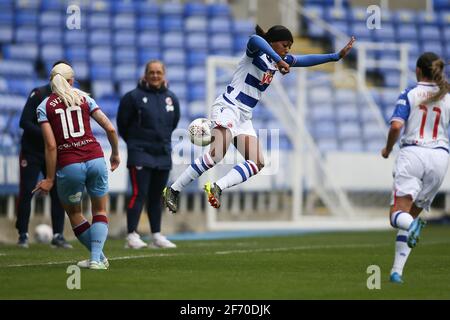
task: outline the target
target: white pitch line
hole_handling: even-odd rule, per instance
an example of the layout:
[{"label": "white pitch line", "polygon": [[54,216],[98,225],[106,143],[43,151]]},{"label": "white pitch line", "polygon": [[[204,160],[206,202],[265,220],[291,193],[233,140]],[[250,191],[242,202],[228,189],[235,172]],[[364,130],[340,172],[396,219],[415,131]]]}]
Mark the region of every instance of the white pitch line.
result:
[{"label": "white pitch line", "polygon": [[[314,245],[290,247],[268,248],[254,249],[240,250],[218,251],[211,253],[193,253],[189,254],[183,253],[162,253],[142,255],[114,257],[108,258],[108,260],[113,261],[127,260],[147,258],[186,255],[193,255],[214,254],[223,255],[237,253],[245,253],[268,252],[277,252],[294,250],[306,250],[325,249],[348,248],[370,248],[387,246],[391,246],[393,243],[382,243],[380,244],[353,244],[331,245]],[[21,267],[26,267],[45,266],[52,265],[71,264],[75,264],[76,262],[72,260],[68,261],[49,262],[41,263],[17,264],[2,266],[0,268]],[[445,244],[449,244],[450,242],[446,241],[437,241],[433,242],[426,242],[421,244],[421,246]]]},{"label": "white pitch line", "polygon": [[[154,257],[168,256],[179,255],[183,255],[180,253],[176,254],[176,253],[162,253],[158,254],[154,254],[142,255],[131,256],[113,257],[107,259],[110,261],[123,260],[136,259]],[[3,268],[16,267],[26,267],[45,266],[50,265],[71,264],[76,264],[76,262],[72,260],[68,261],[49,262],[41,263],[19,264],[8,265],[4,266],[3,267]],[[0,266],[1,269],[2,267],[3,266]]]},{"label": "white pitch line", "polygon": [[[214,253],[216,254],[223,255],[237,253],[245,253],[268,252],[274,252],[296,250],[306,250],[325,249],[348,248],[371,248],[376,247],[391,246],[393,243],[385,243],[381,244],[360,244],[326,245],[314,245],[302,246],[290,247],[272,248],[250,249],[235,250],[223,251],[218,251]],[[420,245],[427,245],[448,244],[448,241],[436,241],[434,242],[427,242]]]},{"label": "white pitch line", "polygon": [[301,246],[291,247],[269,248],[253,249],[249,249],[222,251],[215,252],[215,254],[224,255],[228,254],[241,253],[271,252],[286,251],[295,250],[306,250],[325,249],[348,248],[353,248],[376,247],[385,246],[389,244],[350,244],[348,245],[315,245]]}]

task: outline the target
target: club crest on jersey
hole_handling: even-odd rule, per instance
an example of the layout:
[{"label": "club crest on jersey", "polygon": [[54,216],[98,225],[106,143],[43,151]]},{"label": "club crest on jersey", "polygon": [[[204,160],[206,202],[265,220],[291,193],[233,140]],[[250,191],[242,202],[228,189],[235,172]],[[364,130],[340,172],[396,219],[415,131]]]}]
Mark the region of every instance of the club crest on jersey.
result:
[{"label": "club crest on jersey", "polygon": [[145,103],[147,103],[148,100],[147,97],[143,97],[142,101]]},{"label": "club crest on jersey", "polygon": [[273,78],[274,71],[268,70],[263,74],[263,76],[260,82],[260,85],[264,85],[265,84],[269,85],[271,82]]}]

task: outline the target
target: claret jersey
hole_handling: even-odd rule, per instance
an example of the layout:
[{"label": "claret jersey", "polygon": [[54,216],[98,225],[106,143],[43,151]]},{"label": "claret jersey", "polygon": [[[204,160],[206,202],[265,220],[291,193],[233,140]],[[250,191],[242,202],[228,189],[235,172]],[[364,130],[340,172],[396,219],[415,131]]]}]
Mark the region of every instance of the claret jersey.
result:
[{"label": "claret jersey", "polygon": [[57,146],[57,167],[60,168],[70,164],[84,162],[98,158],[103,157],[103,151],[93,135],[90,125],[90,116],[99,109],[95,101],[87,95],[84,101],[80,106],[73,106],[67,107],[59,96],[55,94],[52,94],[42,102],[37,109],[37,117],[39,123],[47,122],[51,125],[55,138]]}]

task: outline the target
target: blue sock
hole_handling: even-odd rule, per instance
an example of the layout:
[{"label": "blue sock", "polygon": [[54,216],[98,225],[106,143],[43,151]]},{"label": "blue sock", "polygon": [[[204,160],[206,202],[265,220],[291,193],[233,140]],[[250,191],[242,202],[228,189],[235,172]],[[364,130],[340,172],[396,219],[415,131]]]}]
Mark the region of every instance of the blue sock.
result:
[{"label": "blue sock", "polygon": [[[91,241],[90,226],[89,222],[85,220],[84,222],[73,229],[76,236],[81,243],[90,251],[91,251]],[[102,251],[100,259],[102,260],[106,259],[106,258]]]},{"label": "blue sock", "polygon": [[91,246],[91,261],[100,261],[101,256],[104,245],[108,235],[108,221],[106,215],[94,215],[93,218],[92,224],[90,228]]}]

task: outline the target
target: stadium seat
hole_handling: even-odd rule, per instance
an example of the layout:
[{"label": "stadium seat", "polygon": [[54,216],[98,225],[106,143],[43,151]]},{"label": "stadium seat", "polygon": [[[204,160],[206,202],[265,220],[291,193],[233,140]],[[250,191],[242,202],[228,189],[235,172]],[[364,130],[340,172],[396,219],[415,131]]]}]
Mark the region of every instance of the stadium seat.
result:
[{"label": "stadium seat", "polygon": [[231,11],[230,6],[224,3],[212,3],[208,5],[208,13],[211,18],[220,17],[220,16],[229,17],[231,16]]},{"label": "stadium seat", "polygon": [[319,105],[315,105],[310,108],[308,116],[310,121],[314,123],[319,123],[322,121],[334,121],[335,117],[335,113],[334,108],[331,104],[321,104]]},{"label": "stadium seat", "polygon": [[110,31],[109,30],[101,29],[94,29],[93,31],[89,33],[89,44],[90,46],[101,45],[101,46],[106,45],[110,45],[112,42],[112,36]]},{"label": "stadium seat", "polygon": [[358,121],[359,117],[359,113],[357,108],[356,105],[351,105],[345,104],[343,105],[338,105],[336,108],[336,116],[340,123],[341,122],[354,122]]},{"label": "stadium seat", "polygon": [[42,60],[44,63],[49,62],[53,62],[59,60],[64,59],[64,51],[62,45],[53,44],[51,45],[43,46],[41,49],[40,56]]},{"label": "stadium seat", "polygon": [[141,16],[138,18],[137,25],[137,29],[141,31],[152,31],[159,32],[159,29],[160,21],[158,17],[153,15],[150,15],[146,16]]},{"label": "stadium seat", "polygon": [[185,30],[188,32],[202,32],[204,33],[208,31],[207,28],[207,21],[206,17],[202,16],[193,16],[186,19],[185,20]]},{"label": "stadium seat", "polygon": [[340,140],[351,139],[358,139],[361,135],[361,129],[358,122],[340,122],[338,126],[338,136]]},{"label": "stadium seat", "polygon": [[139,47],[159,47],[160,45],[160,38],[158,33],[149,31],[146,31],[139,34],[137,39],[137,43]]},{"label": "stadium seat", "polygon": [[145,65],[148,61],[153,60],[159,60],[163,57],[161,53],[157,47],[149,47],[147,48],[141,48],[138,52],[138,61],[140,65]]},{"label": "stadium seat", "polygon": [[360,152],[364,151],[364,147],[362,141],[359,139],[345,139],[347,140],[342,140],[340,143],[340,148],[342,151],[355,152]]},{"label": "stadium seat", "polygon": [[119,30],[118,32],[117,30],[113,37],[113,42],[115,46],[125,46],[134,47],[136,43],[136,35],[135,31]]},{"label": "stadium seat", "polygon": [[113,76],[111,65],[107,64],[102,64],[98,63],[100,64],[92,64],[91,63],[89,72],[91,80],[111,80]]},{"label": "stadium seat", "polygon": [[36,28],[27,26],[28,27],[20,27],[16,29],[15,34],[15,42],[19,44],[22,43],[27,44],[32,43],[36,43],[38,38],[38,33]]},{"label": "stadium seat", "polygon": [[69,46],[72,45],[81,45],[85,46],[87,42],[87,32],[83,30],[78,30],[74,29],[76,30],[66,30],[64,34],[64,40],[65,44]]},{"label": "stadium seat", "polygon": [[63,26],[63,22],[65,22],[61,13],[57,11],[45,11],[40,14],[39,18],[41,27],[49,27],[60,28]]},{"label": "stadium seat", "polygon": [[86,62],[82,61],[74,61],[70,60],[72,65],[75,72],[75,78],[78,80],[88,80],[89,76],[89,70],[88,65]]},{"label": "stadium seat", "polygon": [[110,97],[114,95],[115,95],[113,83],[111,81],[105,80],[98,80],[92,82],[93,95],[96,99],[100,99],[106,97]]},{"label": "stadium seat", "polygon": [[121,13],[128,14],[134,14],[137,8],[137,2],[133,1],[125,1],[121,0],[123,1],[114,1],[112,4],[112,11],[116,13],[117,14],[123,14]]},{"label": "stadium seat", "polygon": [[214,36],[210,37],[210,46],[209,46],[212,51],[223,55],[227,54],[224,52],[228,52],[230,56],[233,48],[233,44],[231,36],[228,34],[219,34]]},{"label": "stadium seat", "polygon": [[88,50],[86,46],[67,46],[65,50],[65,54],[68,60],[72,62],[87,61],[88,59]]},{"label": "stadium seat", "polygon": [[195,51],[189,50],[188,52],[187,61],[187,65],[194,67],[195,66],[205,66],[207,55],[206,51]]},{"label": "stadium seat", "polygon": [[129,80],[125,81],[120,81],[119,86],[119,95],[122,97],[127,93],[132,90],[134,90],[137,86],[137,80]]},{"label": "stadium seat", "polygon": [[160,13],[167,16],[173,16],[179,18],[181,18],[184,14],[184,5],[180,3],[174,2],[166,2],[168,3],[163,3],[160,7]]},{"label": "stadium seat", "polygon": [[336,151],[339,149],[338,146],[336,139],[332,138],[328,138],[330,139],[318,139],[316,142],[319,148],[319,149],[322,153],[326,153]]},{"label": "stadium seat", "polygon": [[123,30],[125,29],[134,30],[135,26],[135,19],[134,15],[128,14],[119,14],[113,17],[113,25],[116,30]]},{"label": "stadium seat", "polygon": [[162,35],[162,46],[167,49],[180,49],[180,50],[184,49],[184,40],[185,36],[183,33],[179,32],[169,32]]},{"label": "stadium seat", "polygon": [[[13,38],[13,28],[10,26],[6,26],[0,25],[0,44],[4,43],[8,43],[12,42]],[[0,18],[1,20],[1,15]]]},{"label": "stadium seat", "polygon": [[181,19],[177,17],[168,16],[164,16],[160,21],[160,30],[164,32],[176,31],[177,32],[182,32],[184,27],[183,19]]},{"label": "stadium seat", "polygon": [[186,36],[186,45],[187,51],[194,50],[198,52],[207,52],[208,48],[208,38],[206,33],[193,33]]},{"label": "stadium seat", "polygon": [[193,16],[200,17],[206,17],[208,13],[208,7],[205,5],[201,3],[195,2],[188,2],[185,4],[184,13],[186,17],[189,17]]},{"label": "stadium seat", "polygon": [[44,46],[48,44],[62,44],[63,34],[61,30],[49,27],[42,30],[39,35],[40,35],[39,41],[41,46]]},{"label": "stadium seat", "polygon": [[111,23],[111,18],[109,14],[100,13],[96,13],[88,16],[88,27],[92,30],[103,29],[107,30],[111,29],[112,21]]},{"label": "stadium seat", "polygon": [[163,52],[163,59],[166,64],[183,65],[184,65],[186,60],[185,53],[186,52],[174,49],[169,49],[164,51]]},{"label": "stadium seat", "polygon": [[19,45],[14,44],[10,44],[3,47],[3,57],[7,59],[27,60],[32,61],[36,60],[38,56],[38,46],[34,44],[23,44]]},{"label": "stadium seat", "polygon": [[313,129],[313,134],[316,139],[328,139],[335,138],[337,133],[336,125],[334,121],[322,121]]},{"label": "stadium seat", "polygon": [[91,62],[96,63],[111,63],[113,59],[112,49],[108,46],[93,46],[95,47],[90,47],[89,52],[89,58]]},{"label": "stadium seat", "polygon": [[227,18],[215,18],[217,19],[213,19],[209,20],[209,23],[208,32],[215,33],[225,33],[229,34],[231,30],[231,24],[229,19]]},{"label": "stadium seat", "polygon": [[373,31],[375,40],[382,42],[394,42],[395,40],[395,32],[394,28],[392,24],[383,23],[382,28],[380,29],[374,29]]},{"label": "stadium seat", "polygon": [[186,71],[184,67],[185,66],[180,66],[176,68],[171,68],[166,71],[166,76],[169,83],[172,82],[185,82],[186,80]]},{"label": "stadium seat", "polygon": [[420,26],[419,31],[420,39],[423,41],[430,41],[434,40],[439,41],[441,40],[441,35],[440,30],[437,26],[433,25],[433,26],[430,25]]},{"label": "stadium seat", "polygon": [[193,67],[188,70],[187,74],[187,78],[189,85],[196,83],[204,84],[206,80],[206,72],[205,67],[201,66],[199,67]]},{"label": "stadium seat", "polygon": [[141,2],[137,2],[137,11],[139,14],[146,15],[158,15],[160,10],[160,6],[158,5],[157,1],[139,1]]},{"label": "stadium seat", "polygon": [[398,25],[397,28],[397,41],[402,42],[406,40],[416,40],[417,42],[418,34],[417,30],[415,26],[416,25],[409,24],[411,25]]},{"label": "stadium seat", "polygon": [[133,64],[137,61],[138,57],[137,53],[134,47],[125,46],[123,47],[117,47],[114,51],[114,61],[119,64],[126,63]]},{"label": "stadium seat", "polygon": [[33,10],[27,11],[29,10],[20,10],[15,12],[15,23],[17,27],[24,26],[29,26],[36,27],[38,24],[38,12]]}]

